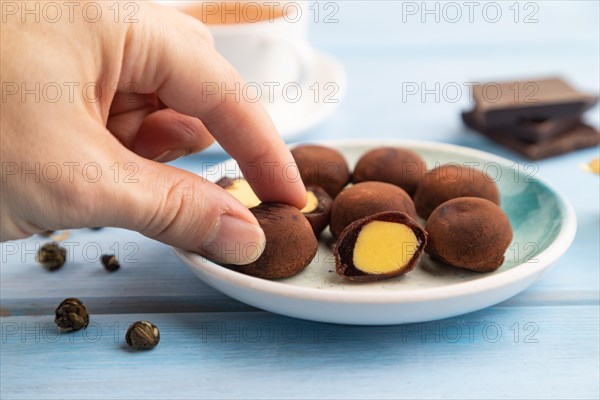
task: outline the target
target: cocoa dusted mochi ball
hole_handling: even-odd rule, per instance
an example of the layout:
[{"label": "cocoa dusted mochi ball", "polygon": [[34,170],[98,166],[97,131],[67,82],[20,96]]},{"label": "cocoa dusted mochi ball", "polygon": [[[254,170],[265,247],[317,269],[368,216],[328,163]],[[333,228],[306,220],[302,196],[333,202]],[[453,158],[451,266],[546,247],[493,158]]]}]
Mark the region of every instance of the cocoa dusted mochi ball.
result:
[{"label": "cocoa dusted mochi ball", "polygon": [[331,197],[321,188],[317,186],[306,186],[307,198],[307,202],[305,206],[301,211],[307,219],[311,226],[316,237],[318,237],[327,226],[329,223],[331,209],[333,201]]},{"label": "cocoa dusted mochi ball", "polygon": [[417,189],[414,198],[414,202],[417,212],[422,218],[427,219],[435,208],[446,201],[456,198],[463,197],[475,197],[487,199],[498,205],[500,204],[499,191],[494,181],[482,171],[474,168],[459,165],[460,164],[445,164],[427,172]]},{"label": "cocoa dusted mochi ball", "polygon": [[306,186],[314,185],[323,188],[334,199],[342,189],[350,180],[350,173],[348,165],[344,157],[337,150],[323,146],[313,145],[302,145],[290,150],[298,167],[301,178]]},{"label": "cocoa dusted mochi ball", "polygon": [[355,167],[353,174],[353,182],[357,183],[369,181],[378,181],[393,184],[403,189],[411,196],[413,196],[426,170],[426,165],[423,159],[419,155],[412,151],[406,149],[394,147],[381,147],[369,151],[360,158]]},{"label": "cocoa dusted mochi ball", "polygon": [[296,208],[288,205],[271,203],[263,203],[250,209],[265,233],[266,245],[262,254],[255,262],[245,265],[230,266],[235,270],[256,277],[268,279],[278,279],[290,277],[304,270],[313,259],[317,251],[318,245],[312,228],[305,216]]},{"label": "cocoa dusted mochi ball", "polygon": [[392,184],[380,182],[362,182],[349,187],[341,192],[334,200],[331,211],[330,230],[334,238],[338,238],[345,227],[357,220],[380,212],[389,211],[398,211],[406,213],[413,218],[417,217],[413,202],[409,195],[402,189]]},{"label": "cocoa dusted mochi ball", "polygon": [[462,197],[447,201],[434,210],[427,221],[425,228],[428,234],[428,241],[425,251],[434,258],[452,266],[482,272],[494,271],[502,265],[505,253],[511,243],[513,235],[511,226],[508,218],[499,206],[486,199],[470,197]]}]

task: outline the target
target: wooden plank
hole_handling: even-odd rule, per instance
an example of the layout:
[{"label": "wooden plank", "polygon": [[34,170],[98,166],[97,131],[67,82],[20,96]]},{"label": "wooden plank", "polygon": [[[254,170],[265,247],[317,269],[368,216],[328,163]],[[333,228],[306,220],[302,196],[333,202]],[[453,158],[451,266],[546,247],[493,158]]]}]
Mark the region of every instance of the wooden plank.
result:
[{"label": "wooden plank", "polygon": [[[1,397],[6,399],[35,398],[107,398],[353,398],[359,399],[418,398],[598,398],[599,323],[597,305],[566,307],[494,307],[462,317],[427,323],[386,327],[359,327],[314,323],[262,313],[205,313],[145,315],[93,315],[88,331],[57,335],[50,316],[1,318]],[[161,343],[154,351],[134,353],[127,351],[121,342],[128,323],[140,319],[150,319],[161,329]]]}]

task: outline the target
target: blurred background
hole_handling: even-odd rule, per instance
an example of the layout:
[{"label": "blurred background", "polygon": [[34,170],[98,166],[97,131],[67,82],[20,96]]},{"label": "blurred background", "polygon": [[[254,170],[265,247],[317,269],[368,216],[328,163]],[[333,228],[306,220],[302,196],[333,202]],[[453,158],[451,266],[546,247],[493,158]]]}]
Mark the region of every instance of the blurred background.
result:
[{"label": "blurred background", "polygon": [[[594,95],[599,93],[600,50],[599,1],[585,1],[413,2],[407,1],[316,1],[291,3],[302,4],[301,22],[308,26],[308,41],[318,56],[327,58],[304,78],[302,102],[319,90],[320,98],[305,106],[288,102],[283,112],[276,104],[267,105],[283,136],[289,143],[321,140],[367,138],[400,138],[445,141],[479,148],[511,158],[521,159],[519,155],[495,144],[464,127],[459,113],[473,107],[470,91],[471,82],[481,83],[560,76],[581,91]],[[597,128],[599,121],[599,108],[595,106],[585,114],[585,120]],[[208,152],[211,157],[224,156],[221,149],[213,146]],[[182,2],[166,2],[173,6],[181,7]],[[596,150],[586,150],[591,157]]]},{"label": "blurred background", "polygon": [[[345,66],[348,77],[348,90],[339,110],[323,125],[306,132],[302,140],[319,137],[342,138],[353,135],[413,138],[460,142],[510,155],[487,145],[486,140],[466,131],[460,119],[460,112],[472,107],[465,83],[520,79],[560,75],[581,90],[597,95],[599,91],[599,1],[476,2],[471,23],[465,3],[457,2],[463,17],[453,23],[454,14],[442,15],[446,2],[340,1],[339,6],[339,22],[334,24],[316,23],[311,26],[311,42],[339,58]],[[402,88],[412,82],[438,93],[435,87],[456,83],[464,89],[456,102],[452,91],[449,96],[430,94],[425,96],[403,93]],[[598,125],[598,106],[587,114],[588,120]],[[416,15],[406,14],[407,3],[418,8]],[[502,10],[502,16],[494,23],[492,8]],[[483,10],[492,2],[499,7],[488,7],[488,21]],[[441,11],[427,14],[424,8]]]},{"label": "blurred background", "polygon": [[[557,75],[562,76],[582,90],[596,95],[599,90],[599,3],[594,1],[574,2],[570,1],[496,2],[503,14],[497,23],[485,21],[483,10],[487,2],[474,2],[481,5],[473,11],[473,23],[469,22],[467,8],[460,3],[463,15],[455,24],[437,13],[425,14],[424,7],[443,9],[445,2],[418,2],[410,3],[420,9],[416,15],[403,14],[407,2],[383,1],[343,1],[339,3],[339,22],[334,24],[317,23],[312,25],[311,40],[315,47],[326,50],[340,59],[346,68],[348,79],[348,90],[339,110],[322,126],[307,132],[304,138],[323,137],[345,138],[349,133],[367,136],[404,137],[438,140],[458,140],[466,134],[460,119],[460,112],[471,107],[465,83],[520,79]],[[465,89],[457,102],[453,96],[408,95],[401,90],[409,82],[431,89],[456,82]],[[586,116],[598,126],[598,111],[597,106]],[[517,18],[514,12],[515,8],[521,10]]]}]

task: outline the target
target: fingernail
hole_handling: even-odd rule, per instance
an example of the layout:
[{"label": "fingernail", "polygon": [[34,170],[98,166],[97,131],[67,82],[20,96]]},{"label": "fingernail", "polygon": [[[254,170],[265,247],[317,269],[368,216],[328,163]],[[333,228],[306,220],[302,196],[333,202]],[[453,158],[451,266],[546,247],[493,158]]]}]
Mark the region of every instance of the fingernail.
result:
[{"label": "fingernail", "polygon": [[184,156],[187,154],[187,150],[177,149],[175,150],[168,150],[162,153],[158,156],[153,159],[154,161],[159,162],[166,162],[171,161]]},{"label": "fingernail", "polygon": [[203,254],[218,262],[228,264],[241,265],[248,264],[258,259],[262,253],[265,247],[266,241],[263,230],[258,226],[241,219],[228,215],[223,215],[216,224],[213,233],[203,245]]}]

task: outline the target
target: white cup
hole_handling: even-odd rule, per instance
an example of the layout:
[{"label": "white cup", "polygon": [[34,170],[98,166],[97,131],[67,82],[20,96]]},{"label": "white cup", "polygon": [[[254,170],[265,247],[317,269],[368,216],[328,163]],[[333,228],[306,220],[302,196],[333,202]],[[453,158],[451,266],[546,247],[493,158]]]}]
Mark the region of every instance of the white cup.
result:
[{"label": "white cup", "polygon": [[314,63],[314,52],[308,41],[308,28],[310,21],[309,11],[305,1],[255,0],[257,1],[162,1],[161,3],[169,5],[188,13],[193,6],[195,12],[201,10],[203,18],[217,17],[216,7],[228,6],[230,11],[238,7],[239,16],[236,23],[206,23],[214,38],[216,48],[234,67],[248,84],[258,85],[263,89],[278,85],[284,85],[291,82],[301,84],[311,70]]}]

